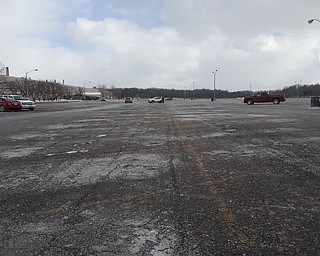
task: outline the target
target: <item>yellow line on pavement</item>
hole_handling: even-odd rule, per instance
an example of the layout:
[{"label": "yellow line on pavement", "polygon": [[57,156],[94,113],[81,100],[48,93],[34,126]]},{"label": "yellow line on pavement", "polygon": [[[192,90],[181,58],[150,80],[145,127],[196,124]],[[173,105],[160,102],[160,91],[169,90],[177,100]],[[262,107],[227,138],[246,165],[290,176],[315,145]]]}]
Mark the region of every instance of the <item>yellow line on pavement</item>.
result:
[{"label": "yellow line on pavement", "polygon": [[87,204],[88,207],[92,207],[104,205],[117,202],[130,202],[132,201],[145,199],[158,195],[162,193],[167,192],[167,190],[156,190],[158,191],[151,192],[147,192],[134,195],[128,195],[116,197],[113,198],[100,200]]},{"label": "yellow line on pavement", "polygon": [[40,215],[52,215],[61,213],[66,211],[71,207],[70,203],[68,204],[63,204],[57,207],[45,210],[39,211],[35,214]]},{"label": "yellow line on pavement", "polygon": [[184,145],[186,149],[195,161],[197,169],[202,175],[204,179],[204,182],[210,192],[216,201],[218,205],[218,210],[222,217],[226,225],[232,234],[239,249],[246,251],[249,249],[249,244],[247,236],[241,231],[240,224],[237,217],[226,204],[221,192],[219,190],[216,185],[216,181],[209,175],[209,171],[206,167],[204,162],[200,154],[196,152],[195,147],[189,142],[188,144],[188,138],[185,134],[175,116],[172,116],[172,120],[180,135],[184,141]]},{"label": "yellow line on pavement", "polygon": [[[158,190],[151,192],[147,192],[141,193],[134,195],[127,195],[115,197],[99,200],[85,204],[85,207],[95,207],[114,203],[121,202],[128,202],[150,198],[158,195],[162,193],[168,192],[168,190],[162,189],[163,190]],[[60,206],[45,210],[38,211],[36,214],[39,215],[50,215],[59,214],[66,211],[72,207],[71,203],[67,204],[64,204],[60,205]]]}]

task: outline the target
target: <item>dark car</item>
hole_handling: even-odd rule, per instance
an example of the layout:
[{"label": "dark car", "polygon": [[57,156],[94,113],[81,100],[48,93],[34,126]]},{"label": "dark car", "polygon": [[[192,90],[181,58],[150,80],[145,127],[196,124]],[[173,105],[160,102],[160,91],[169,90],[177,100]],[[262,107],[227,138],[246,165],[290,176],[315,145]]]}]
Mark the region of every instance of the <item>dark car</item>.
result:
[{"label": "dark car", "polygon": [[126,97],[125,99],[125,103],[133,103],[133,99],[130,97]]},{"label": "dark car", "polygon": [[0,112],[2,112],[8,110],[21,111],[22,109],[21,103],[18,101],[13,99],[7,98],[2,98],[1,96],[0,101]]}]

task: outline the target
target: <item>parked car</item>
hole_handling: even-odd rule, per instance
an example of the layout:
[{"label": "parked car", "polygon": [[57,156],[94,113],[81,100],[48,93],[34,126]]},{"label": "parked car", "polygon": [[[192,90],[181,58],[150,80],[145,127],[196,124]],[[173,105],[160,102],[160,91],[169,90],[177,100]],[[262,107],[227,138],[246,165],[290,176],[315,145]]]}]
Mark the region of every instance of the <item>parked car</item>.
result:
[{"label": "parked car", "polygon": [[285,95],[272,95],[266,92],[260,92],[253,95],[244,97],[244,103],[246,103],[249,105],[253,105],[254,103],[273,102],[273,104],[278,104],[281,102],[287,101],[286,100],[284,96]]},{"label": "parked car", "polygon": [[126,97],[125,99],[125,103],[133,103],[133,99],[130,97]]},{"label": "parked car", "polygon": [[36,103],[28,98],[24,97],[21,95],[4,95],[0,97],[11,99],[12,99],[16,100],[20,102],[23,110],[25,109],[33,111],[36,107]]},{"label": "parked car", "polygon": [[172,97],[169,97],[165,98],[165,101],[172,101],[174,99]]},{"label": "parked car", "polygon": [[20,102],[10,98],[5,98],[1,97],[0,100],[0,112],[3,112],[7,110],[21,111],[22,109],[21,103]]},{"label": "parked car", "polygon": [[164,103],[164,98],[162,96],[159,96],[149,99],[148,100],[149,103]]}]

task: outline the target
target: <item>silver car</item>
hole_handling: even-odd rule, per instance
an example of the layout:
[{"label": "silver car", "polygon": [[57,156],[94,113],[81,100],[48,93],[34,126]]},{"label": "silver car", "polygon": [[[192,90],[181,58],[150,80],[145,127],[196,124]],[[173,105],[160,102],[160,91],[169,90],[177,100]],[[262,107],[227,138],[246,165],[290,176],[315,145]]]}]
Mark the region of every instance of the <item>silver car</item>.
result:
[{"label": "silver car", "polygon": [[148,100],[149,103],[164,103],[164,98],[162,96],[159,96],[149,99]]}]

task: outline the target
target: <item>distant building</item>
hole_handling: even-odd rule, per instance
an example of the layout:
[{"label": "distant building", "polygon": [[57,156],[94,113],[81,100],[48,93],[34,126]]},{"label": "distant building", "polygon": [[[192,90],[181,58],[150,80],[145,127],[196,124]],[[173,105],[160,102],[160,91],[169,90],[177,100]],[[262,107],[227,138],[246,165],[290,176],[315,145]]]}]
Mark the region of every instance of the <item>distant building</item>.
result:
[{"label": "distant building", "polygon": [[92,88],[85,88],[84,97],[84,99],[91,100],[96,100],[102,98],[102,94],[101,93],[98,89]]}]

